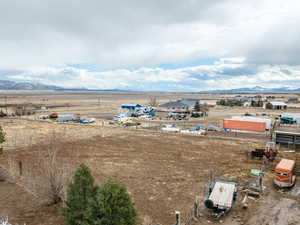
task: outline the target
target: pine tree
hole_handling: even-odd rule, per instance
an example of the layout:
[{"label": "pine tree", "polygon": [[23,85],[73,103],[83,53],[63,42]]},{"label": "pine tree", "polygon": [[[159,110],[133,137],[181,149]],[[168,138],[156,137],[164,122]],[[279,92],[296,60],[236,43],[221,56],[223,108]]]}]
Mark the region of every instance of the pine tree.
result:
[{"label": "pine tree", "polygon": [[68,225],[90,225],[94,224],[94,220],[89,216],[88,211],[90,203],[96,196],[98,192],[99,187],[94,183],[94,178],[92,177],[90,169],[86,166],[82,164],[76,171],[72,181],[69,185],[67,192],[67,199],[63,208],[63,214],[66,218]]},{"label": "pine tree", "polygon": [[100,186],[99,193],[96,198],[96,200],[92,202],[90,210],[90,217],[95,219],[95,225],[136,225],[136,218],[137,214],[134,208],[130,195],[129,195],[125,186],[109,178],[107,182]]},{"label": "pine tree", "polygon": [[200,106],[199,101],[196,101],[195,105],[194,106],[194,111],[199,112],[200,110]]}]

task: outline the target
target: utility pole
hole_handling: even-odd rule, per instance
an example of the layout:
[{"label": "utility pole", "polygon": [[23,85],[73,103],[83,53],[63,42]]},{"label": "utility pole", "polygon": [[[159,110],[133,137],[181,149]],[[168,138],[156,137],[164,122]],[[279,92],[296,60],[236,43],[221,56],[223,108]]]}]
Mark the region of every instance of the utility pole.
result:
[{"label": "utility pole", "polygon": [[6,114],[6,116],[8,112],[7,105],[7,96],[4,96],[5,102]]},{"label": "utility pole", "polygon": [[179,211],[175,211],[176,225],[181,225],[181,221],[180,212]]}]

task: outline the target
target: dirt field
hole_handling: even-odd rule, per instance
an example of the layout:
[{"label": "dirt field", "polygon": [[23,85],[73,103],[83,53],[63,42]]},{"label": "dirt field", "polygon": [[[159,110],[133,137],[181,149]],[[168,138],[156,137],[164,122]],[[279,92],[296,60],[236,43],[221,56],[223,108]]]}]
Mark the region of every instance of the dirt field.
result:
[{"label": "dirt field", "polygon": [[[269,139],[266,135],[209,133],[206,137],[186,136],[156,132],[156,130],[115,127],[102,123],[103,119],[92,125],[72,124],[67,123],[61,124],[34,120],[30,117],[15,119],[0,119],[0,122],[7,134],[7,141],[4,146],[6,150],[0,157],[0,165],[9,169],[11,161],[22,161],[25,177],[29,168],[35,164],[40,152],[46,149],[45,140],[50,137],[52,133],[61,134],[62,146],[58,155],[58,160],[61,165],[68,166],[73,170],[81,163],[85,163],[91,168],[98,183],[104,182],[106,178],[110,176],[126,184],[132,196],[139,214],[140,224],[145,216],[149,216],[157,223],[164,225],[170,225],[175,223],[174,210],[180,210],[184,217],[193,205],[196,196],[207,197],[205,185],[209,182],[209,175],[212,171],[216,178],[225,180],[238,182],[240,187],[255,182],[256,177],[250,174],[250,169],[261,169],[261,161],[250,159],[248,153],[258,144],[264,145]],[[270,167],[264,178],[265,191],[263,196],[258,200],[249,200],[249,209],[243,209],[241,204],[244,194],[240,191],[237,202],[231,212],[217,221],[213,220],[205,208],[201,209],[202,216],[196,224],[259,225],[297,225],[300,217],[300,195],[297,191],[300,184],[295,185],[293,194],[280,192],[272,185],[272,170],[276,161]],[[64,224],[64,220],[60,214],[59,205],[49,206],[42,204],[39,200],[19,186],[8,182],[0,182],[0,217],[6,217],[17,223],[35,225],[41,224],[50,225]],[[44,98],[48,98],[48,104],[65,104],[69,102],[71,106],[64,108],[56,108],[52,112],[97,113],[108,113],[117,112],[120,104],[137,102],[143,104],[148,101],[148,95],[136,95],[108,94],[103,97],[99,106],[95,95],[27,95],[28,101],[40,101]],[[220,125],[223,118],[233,115],[240,115],[246,112],[255,113],[261,113],[262,109],[240,108],[216,108],[211,110],[207,118],[195,119],[182,127],[194,124],[211,124]],[[181,97],[196,97],[193,95],[181,95],[157,94],[161,101]],[[12,96],[11,101],[21,101],[20,96]],[[215,102],[215,96],[201,96]],[[159,121],[147,121],[144,123],[166,123]],[[280,112],[269,112],[274,116]],[[299,109],[290,109],[295,111]]]}]

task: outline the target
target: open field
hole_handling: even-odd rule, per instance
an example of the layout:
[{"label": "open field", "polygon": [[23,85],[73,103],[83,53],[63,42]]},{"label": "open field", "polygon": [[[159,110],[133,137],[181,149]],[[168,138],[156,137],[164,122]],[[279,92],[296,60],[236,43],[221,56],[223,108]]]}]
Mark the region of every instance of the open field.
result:
[{"label": "open field", "polygon": [[[110,176],[117,179],[126,184],[132,196],[139,214],[140,222],[146,215],[151,217],[155,222],[164,225],[174,224],[175,220],[174,210],[179,210],[185,215],[192,207],[196,196],[207,197],[205,185],[209,183],[209,176],[212,171],[216,178],[238,182],[241,187],[255,182],[256,177],[250,174],[250,169],[261,169],[261,161],[250,159],[248,153],[257,145],[264,145],[270,138],[264,134],[232,134],[221,132],[210,132],[206,137],[189,136],[162,133],[148,127],[157,127],[170,121],[141,121],[144,128],[125,128],[109,125],[106,117],[99,117],[97,123],[90,124],[57,123],[35,120],[35,115],[17,118],[0,119],[0,123],[7,134],[7,141],[4,146],[6,150],[0,157],[0,165],[8,169],[12,166],[12,162],[22,161],[24,177],[28,175],[32,166],[36,164],[38,157],[48,149],[47,140],[53,134],[60,136],[60,147],[58,155],[58,163],[73,170],[81,163],[85,163],[91,168],[98,183],[104,182],[106,178]],[[126,93],[70,94],[28,94],[24,97],[18,93],[10,94],[9,101],[16,103],[30,102],[56,106],[48,112],[67,113],[78,113],[85,115],[100,113],[118,113],[120,104],[131,103],[146,104],[151,96],[156,95],[160,102],[182,98],[199,98],[212,104],[222,96],[193,94],[146,94]],[[298,194],[281,193],[272,185],[272,169],[281,156],[281,153],[277,160],[269,165],[264,180],[265,189],[263,197],[258,200],[250,201],[248,209],[242,209],[241,204],[244,195],[240,192],[237,203],[229,214],[221,218],[222,223],[228,225],[268,225],[296,225],[300,217],[300,198]],[[8,217],[15,222],[36,225],[40,224],[51,225],[64,224],[64,220],[60,215],[59,206],[47,206],[43,204],[35,197],[16,184],[5,182],[0,182],[0,203],[3,207],[0,211],[0,217]],[[235,115],[241,115],[247,112],[252,114],[267,113],[273,118],[281,112],[255,108],[231,107],[217,107],[211,109],[208,117],[176,122],[180,127],[187,127],[199,124],[222,126],[222,119]],[[203,215],[199,221],[193,224],[221,223],[210,218],[206,210],[202,209]],[[289,112],[300,112],[300,108],[291,108]],[[286,153],[292,158],[299,153]],[[298,190],[300,186],[298,182],[294,190]]]}]

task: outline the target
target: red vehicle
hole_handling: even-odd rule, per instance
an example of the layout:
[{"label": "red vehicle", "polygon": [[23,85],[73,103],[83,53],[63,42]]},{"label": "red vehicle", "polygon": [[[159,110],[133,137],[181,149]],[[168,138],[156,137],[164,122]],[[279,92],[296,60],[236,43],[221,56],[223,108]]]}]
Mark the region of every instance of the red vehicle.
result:
[{"label": "red vehicle", "polygon": [[53,119],[54,119],[58,118],[58,114],[57,113],[53,113],[48,116]]}]

